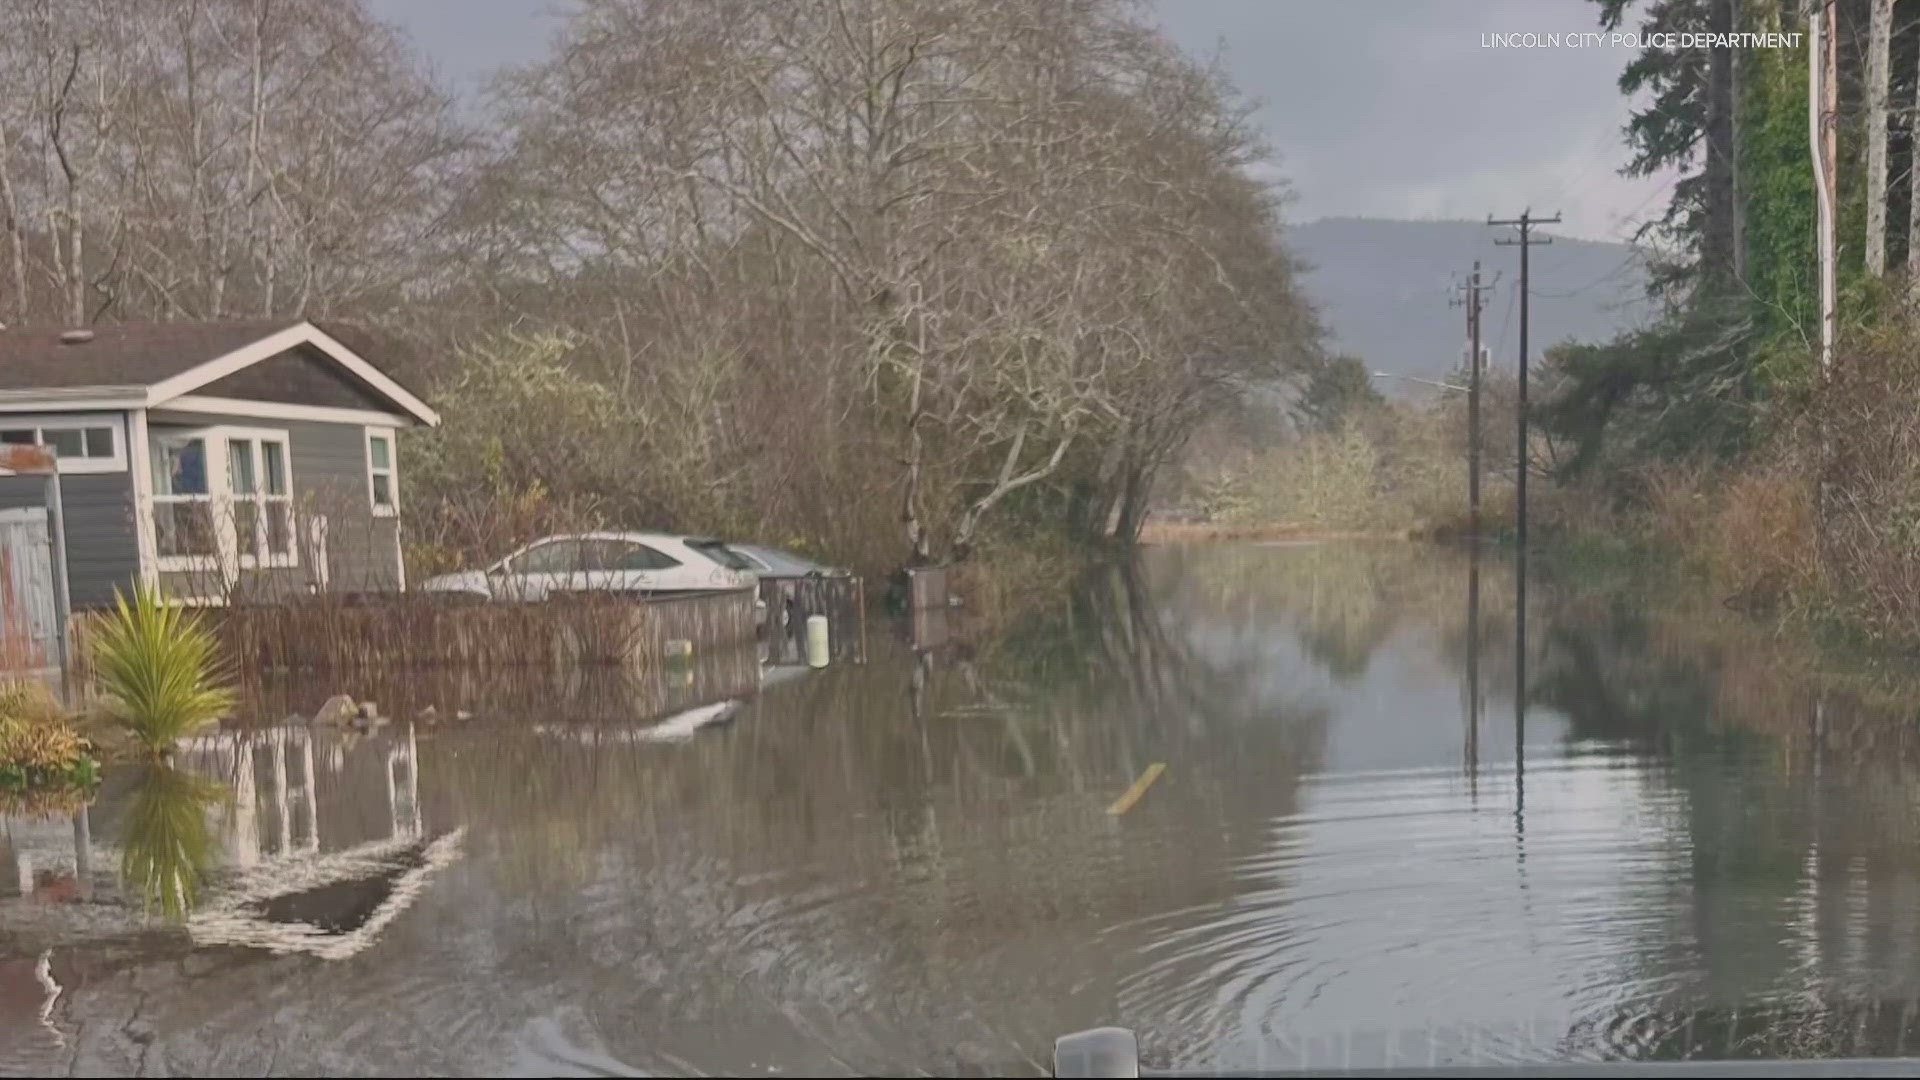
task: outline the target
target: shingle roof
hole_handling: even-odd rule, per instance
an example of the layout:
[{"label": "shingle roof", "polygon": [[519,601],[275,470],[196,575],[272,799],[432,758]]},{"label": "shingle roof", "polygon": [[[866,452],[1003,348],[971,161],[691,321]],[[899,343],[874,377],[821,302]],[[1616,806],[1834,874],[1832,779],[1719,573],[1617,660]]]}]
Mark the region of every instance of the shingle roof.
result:
[{"label": "shingle roof", "polygon": [[0,390],[153,384],[300,323],[291,318],[274,320],[240,320],[170,323],[127,323],[90,327],[94,338],[83,343],[66,344],[61,341],[62,328],[24,328],[0,330]]}]

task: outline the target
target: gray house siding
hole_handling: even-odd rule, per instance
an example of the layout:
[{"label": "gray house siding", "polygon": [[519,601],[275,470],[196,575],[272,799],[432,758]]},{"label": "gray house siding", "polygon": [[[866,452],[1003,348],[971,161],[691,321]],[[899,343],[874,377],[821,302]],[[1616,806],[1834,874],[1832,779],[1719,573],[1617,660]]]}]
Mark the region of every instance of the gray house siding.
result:
[{"label": "gray house siding", "polygon": [[[70,595],[74,608],[109,606],[113,601],[115,587],[127,590],[138,577],[139,562],[134,527],[132,488],[128,472],[67,475],[60,478],[67,540]],[[0,509],[45,506],[45,478],[37,476],[0,477]]]},{"label": "gray house siding", "polygon": [[[137,580],[139,567],[131,473],[124,469],[117,472],[90,472],[62,475],[61,484],[71,601],[75,609],[111,605],[116,588],[127,589]],[[39,476],[0,476],[0,509],[45,506],[45,478]],[[127,413],[119,411],[90,411],[83,413],[56,410],[42,413],[6,413],[4,426],[23,426],[54,418],[67,422],[79,414],[91,422],[111,420],[117,428],[117,438],[125,439]]]},{"label": "gray house siding", "polygon": [[[150,417],[151,430],[157,431],[164,425],[231,425],[287,431],[292,498],[301,553],[298,567],[241,570],[236,596],[250,601],[310,592],[322,580],[306,539],[308,524],[316,516],[326,517],[326,589],[337,592],[390,591],[400,587],[398,519],[373,514],[368,491],[366,433],[363,425],[308,421],[274,420],[156,411]],[[162,583],[173,591],[193,595],[209,595],[207,574],[199,572],[162,572]],[[404,462],[399,462],[404,483]]]}]

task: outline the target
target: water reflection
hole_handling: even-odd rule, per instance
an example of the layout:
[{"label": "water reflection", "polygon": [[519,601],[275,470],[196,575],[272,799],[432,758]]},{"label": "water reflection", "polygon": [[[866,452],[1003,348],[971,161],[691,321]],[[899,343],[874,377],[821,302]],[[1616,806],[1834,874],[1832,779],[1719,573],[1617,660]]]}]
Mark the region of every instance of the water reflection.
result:
[{"label": "water reflection", "polygon": [[[169,919],[180,920],[195,905],[204,879],[214,864],[214,836],[207,817],[228,792],[222,785],[206,777],[159,762],[141,766],[120,830],[122,880],[150,910],[157,908]],[[76,841],[76,860],[86,857],[89,847]]]},{"label": "water reflection", "polygon": [[[1515,582],[1504,561],[1426,546],[1177,549],[1084,582],[1007,638],[967,645],[933,632],[872,641],[869,662],[808,672],[717,653],[656,684],[584,671],[546,682],[508,673],[426,674],[348,689],[401,720],[368,734],[280,725],[216,736],[183,752],[178,766],[232,791],[202,813],[215,859],[199,909],[164,941],[120,929],[32,923],[37,912],[109,906],[0,899],[0,977],[46,997],[30,966],[48,947],[63,1049],[0,1042],[0,1068],[120,1072],[156,1052],[176,1071],[1043,1072],[1054,1035],[1110,1021],[1139,1028],[1152,1064],[1202,1069],[1903,1052],[1920,996],[1920,803],[1912,795],[1920,751],[1903,686],[1881,672],[1843,677],[1720,618],[1717,604],[1534,567],[1524,658]],[[130,836],[137,791],[110,778],[87,822],[96,868]],[[65,821],[7,835],[40,883],[78,833]],[[261,691],[261,715],[308,710],[339,687],[284,685]],[[1122,815],[1107,808],[1154,762],[1166,772]],[[154,1033],[148,1050],[116,1036],[136,1012]]]}]

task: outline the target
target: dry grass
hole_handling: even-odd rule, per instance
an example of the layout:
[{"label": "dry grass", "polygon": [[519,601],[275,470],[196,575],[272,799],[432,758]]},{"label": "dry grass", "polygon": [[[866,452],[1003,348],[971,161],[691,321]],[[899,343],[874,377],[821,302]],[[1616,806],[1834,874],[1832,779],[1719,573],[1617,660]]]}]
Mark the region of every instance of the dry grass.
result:
[{"label": "dry grass", "polygon": [[[1199,482],[1198,507],[1211,531],[1159,523],[1141,538],[1155,543],[1194,539],[1284,539],[1312,537],[1443,535],[1467,532],[1469,495],[1465,408],[1454,401],[1421,406],[1400,405],[1355,416],[1334,431],[1299,433],[1267,449],[1218,466]],[[1486,446],[1482,477],[1482,530],[1494,530],[1511,518],[1510,470],[1494,446]]]}]

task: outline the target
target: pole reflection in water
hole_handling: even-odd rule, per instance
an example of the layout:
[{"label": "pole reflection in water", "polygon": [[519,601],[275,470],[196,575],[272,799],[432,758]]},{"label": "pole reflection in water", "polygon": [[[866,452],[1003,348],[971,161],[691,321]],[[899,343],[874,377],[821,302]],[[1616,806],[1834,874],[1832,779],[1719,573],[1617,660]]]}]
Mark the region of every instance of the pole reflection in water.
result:
[{"label": "pole reflection in water", "polygon": [[1476,797],[1479,759],[1480,693],[1479,670],[1480,609],[1479,542],[1476,518],[1474,530],[1469,540],[1467,629],[1466,657],[1467,711],[1465,761],[1470,793]]},{"label": "pole reflection in water", "polygon": [[1516,567],[1515,650],[1515,734],[1514,778],[1515,786],[1514,825],[1517,864],[1521,877],[1521,887],[1525,889],[1525,760],[1527,693],[1526,581],[1527,571],[1527,551],[1524,542],[1517,549]]}]

